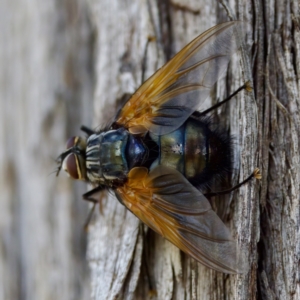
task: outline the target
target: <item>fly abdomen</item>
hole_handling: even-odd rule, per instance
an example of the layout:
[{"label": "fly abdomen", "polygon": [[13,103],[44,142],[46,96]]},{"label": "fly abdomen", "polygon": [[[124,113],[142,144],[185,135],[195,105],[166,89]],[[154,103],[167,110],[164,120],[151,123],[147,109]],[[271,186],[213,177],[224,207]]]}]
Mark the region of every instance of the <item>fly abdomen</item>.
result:
[{"label": "fly abdomen", "polygon": [[187,179],[193,178],[205,169],[207,162],[207,153],[206,136],[207,136],[205,128],[201,123],[191,119],[188,119],[183,125],[176,130],[168,134],[158,137],[158,142],[160,146],[160,156],[156,164],[162,164],[176,169],[182,173]]},{"label": "fly abdomen", "polygon": [[151,169],[160,164],[176,169],[185,175],[185,160],[184,155],[185,149],[184,151],[185,145],[185,124],[176,130],[168,134],[160,136],[151,135],[151,138],[158,144],[159,148],[159,155],[157,159],[153,163],[151,166]]},{"label": "fly abdomen", "polygon": [[191,179],[202,173],[206,167],[209,157],[209,133],[206,126],[201,123],[191,119],[189,119],[185,124],[185,163],[184,174],[187,179]]},{"label": "fly abdomen", "polygon": [[230,151],[230,142],[226,135],[215,130],[210,130],[210,120],[204,119],[189,118],[183,125],[176,130],[168,134],[160,136],[151,135],[151,138],[158,144],[160,149],[158,157],[151,166],[151,169],[160,164],[168,166],[178,170],[195,186],[207,185],[213,178],[222,176],[224,172],[228,172],[231,166]]}]

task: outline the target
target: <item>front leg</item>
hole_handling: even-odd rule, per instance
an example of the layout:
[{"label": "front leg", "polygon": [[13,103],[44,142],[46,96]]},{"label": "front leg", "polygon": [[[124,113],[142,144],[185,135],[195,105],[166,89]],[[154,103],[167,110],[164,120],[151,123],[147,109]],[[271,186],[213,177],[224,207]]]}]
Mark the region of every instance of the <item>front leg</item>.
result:
[{"label": "front leg", "polygon": [[80,130],[84,132],[89,136],[96,133],[95,131],[89,128],[84,125],[83,124],[80,128]]},{"label": "front leg", "polygon": [[83,200],[88,201],[93,203],[93,205],[85,222],[84,227],[85,231],[89,230],[88,229],[88,226],[90,222],[94,212],[96,204],[99,203],[100,208],[100,212],[102,215],[102,206],[101,197],[100,197],[97,199],[93,198],[94,195],[104,190],[105,188],[105,186],[100,185],[95,188],[89,191],[82,195]]},{"label": "front leg", "polygon": [[92,202],[93,203],[97,204],[99,201],[99,199],[96,199],[92,197],[97,193],[101,192],[101,191],[105,190],[106,187],[102,185],[100,185],[95,188],[89,191],[82,195],[83,199],[83,200]]}]

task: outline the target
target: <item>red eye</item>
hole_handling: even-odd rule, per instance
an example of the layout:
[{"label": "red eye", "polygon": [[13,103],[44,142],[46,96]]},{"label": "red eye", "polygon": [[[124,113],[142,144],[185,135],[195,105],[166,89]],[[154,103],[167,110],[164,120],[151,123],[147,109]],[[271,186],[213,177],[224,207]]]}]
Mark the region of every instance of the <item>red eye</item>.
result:
[{"label": "red eye", "polygon": [[74,146],[76,142],[76,137],[74,136],[70,138],[69,138],[66,144],[66,149],[68,149]]},{"label": "red eye", "polygon": [[63,164],[63,168],[73,179],[77,179],[79,178],[78,169],[76,161],[76,155],[72,153],[65,158]]}]

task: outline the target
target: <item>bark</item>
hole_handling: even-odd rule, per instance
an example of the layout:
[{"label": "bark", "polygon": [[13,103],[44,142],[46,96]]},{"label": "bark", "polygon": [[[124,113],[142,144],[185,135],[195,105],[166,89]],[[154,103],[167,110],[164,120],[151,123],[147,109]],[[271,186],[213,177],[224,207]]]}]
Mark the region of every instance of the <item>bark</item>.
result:
[{"label": "bark", "polygon": [[[90,292],[93,299],[299,299],[300,213],[299,207],[300,173],[299,155],[300,107],[300,30],[299,3],[295,0],[255,1],[133,0],[97,0],[29,1],[3,0],[0,5],[1,72],[0,133],[1,149],[0,188],[2,192],[0,214],[0,299],[88,299]],[[47,176],[55,167],[53,160],[62,150],[67,137],[78,134],[81,123],[99,128],[112,120],[124,94],[134,92],[146,78],[152,74],[187,43],[206,29],[230,19],[243,20],[243,46],[239,54],[233,57],[225,77],[218,82],[206,106],[224,98],[250,79],[254,92],[242,92],[226,106],[217,110],[215,119],[234,136],[234,171],[230,179],[232,185],[248,176],[258,166],[263,174],[262,181],[252,181],[229,196],[214,199],[213,204],[231,230],[249,260],[249,271],[241,275],[226,275],[208,269],[182,253],[174,246],[144,226],[109,193],[102,198],[101,207],[89,227],[87,256],[90,269],[90,279],[84,262],[85,244],[82,226],[87,214],[87,205],[80,200],[85,184],[73,184],[64,176]]]},{"label": "bark", "polygon": [[80,198],[82,193],[86,188],[84,184],[74,189],[69,179],[63,176],[58,180],[55,176],[55,159],[64,147],[67,137],[79,133],[78,124],[90,120],[92,113],[93,74],[91,65],[92,59],[92,32],[85,3],[78,1],[30,1],[5,0],[0,2],[0,62],[1,66],[0,81],[1,104],[0,111],[0,144],[0,188],[1,192],[0,211],[0,299],[10,300],[19,299],[87,299],[90,292],[88,281],[88,269],[84,261],[85,253],[85,234],[81,231],[87,212],[87,208]]},{"label": "bark", "polygon": [[[248,176],[257,165],[261,169],[263,176],[261,182],[252,182],[244,186],[230,197],[215,200],[214,204],[223,203],[223,217],[246,253],[250,267],[248,273],[241,275],[226,275],[207,269],[185,255],[167,241],[150,231],[142,231],[139,222],[110,195],[105,199],[103,213],[97,219],[90,232],[88,257],[91,269],[92,299],[151,299],[151,290],[155,290],[157,299],[218,299],[222,298],[237,299],[299,299],[299,292],[299,164],[299,28],[298,3],[277,1],[234,1],[228,2],[194,1],[109,1],[89,0],[95,26],[98,32],[95,103],[95,126],[101,120],[110,120],[115,110],[115,100],[127,93],[132,93],[142,82],[141,75],[144,57],[146,52],[146,78],[184,46],[189,41],[209,27],[232,18],[244,21],[244,44],[239,57],[233,58],[225,78],[218,82],[211,103],[223,98],[247,80],[251,81],[254,89],[253,93],[243,93],[227,107],[218,111],[220,123],[230,129],[230,133],[235,137],[235,172],[232,179],[232,184]],[[146,51],[147,39],[154,36],[156,41],[150,42]]]}]

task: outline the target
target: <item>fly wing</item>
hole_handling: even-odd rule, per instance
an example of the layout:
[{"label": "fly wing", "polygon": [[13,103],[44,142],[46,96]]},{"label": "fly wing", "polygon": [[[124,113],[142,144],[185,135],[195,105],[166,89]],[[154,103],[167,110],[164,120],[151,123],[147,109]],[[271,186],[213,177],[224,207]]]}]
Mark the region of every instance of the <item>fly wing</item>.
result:
[{"label": "fly wing", "polygon": [[197,109],[201,109],[201,105],[209,94],[211,89],[215,83],[225,71],[231,56],[239,47],[236,35],[236,26],[239,22],[233,21],[220,24],[211,28],[196,38],[186,46],[142,85],[125,105],[121,110],[116,119],[116,122],[128,128],[131,133],[142,133],[149,131],[157,135],[161,135],[166,134],[180,127],[193,112]]},{"label": "fly wing", "polygon": [[155,231],[160,234],[186,253],[204,265],[221,272],[228,273],[241,273],[246,270],[245,263],[238,250],[236,243],[233,239],[228,229],[213,210],[205,196],[190,184],[181,173],[173,169],[159,165],[149,173],[146,168],[135,168],[130,171],[126,184],[115,191],[118,198],[121,199],[125,206],[147,225]]}]

